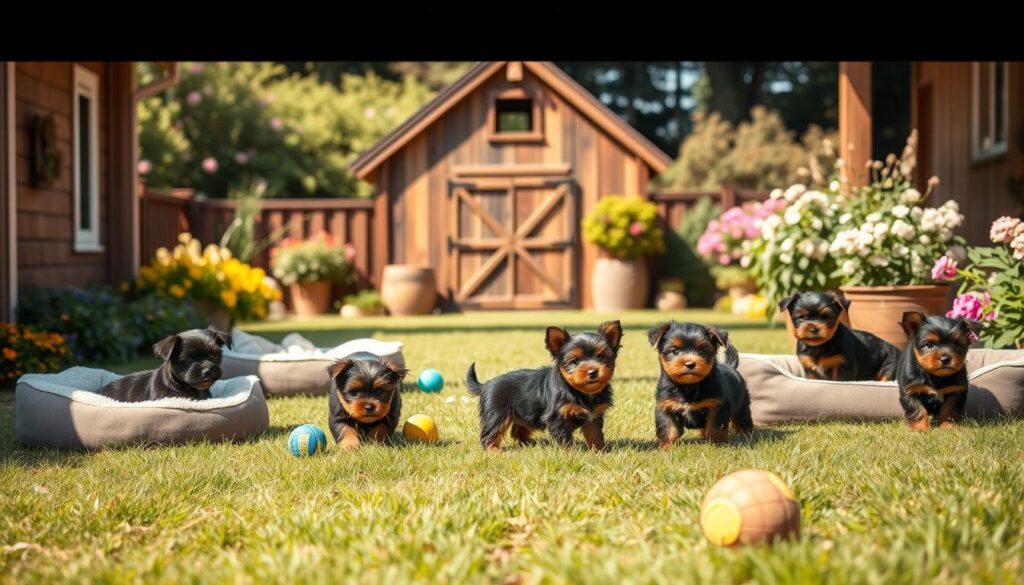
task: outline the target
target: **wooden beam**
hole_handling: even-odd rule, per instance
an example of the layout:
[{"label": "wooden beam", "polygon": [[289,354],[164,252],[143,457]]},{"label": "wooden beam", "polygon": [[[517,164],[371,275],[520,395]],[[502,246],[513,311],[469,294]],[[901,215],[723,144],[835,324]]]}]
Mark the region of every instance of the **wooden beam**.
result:
[{"label": "wooden beam", "polygon": [[856,185],[863,185],[869,176],[864,167],[871,158],[872,146],[871,62],[840,62],[839,81],[839,106],[840,156],[846,163],[845,173],[849,183]]},{"label": "wooden beam", "polygon": [[511,61],[507,63],[506,74],[506,79],[510,82],[517,83],[522,81],[523,75],[522,62],[516,61]]},{"label": "wooden beam", "polygon": [[0,247],[8,257],[0,257],[0,322],[11,320],[13,311],[10,278],[17,259],[10,255],[9,247],[11,240],[10,227],[15,223],[10,221],[9,188],[10,183],[8,179],[11,169],[7,169],[9,160],[8,151],[9,145],[14,142],[10,138],[13,133],[8,128],[8,83],[14,83],[7,80],[8,62],[0,62]]},{"label": "wooden beam", "polygon": [[110,162],[107,186],[108,224],[106,237],[108,270],[108,278],[112,285],[133,278],[141,262],[140,250],[141,244],[139,201],[137,191],[137,174],[138,146],[136,138],[136,109],[133,97],[135,86],[135,71],[133,62],[112,62],[107,64],[105,72],[105,85],[107,93],[107,154]]}]

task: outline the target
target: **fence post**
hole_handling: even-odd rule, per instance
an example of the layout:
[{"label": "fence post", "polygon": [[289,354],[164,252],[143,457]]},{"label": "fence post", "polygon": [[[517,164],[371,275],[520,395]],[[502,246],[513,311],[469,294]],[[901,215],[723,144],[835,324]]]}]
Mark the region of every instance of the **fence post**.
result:
[{"label": "fence post", "polygon": [[728,185],[723,185],[721,188],[721,202],[723,210],[727,210],[735,206],[736,206],[736,191],[734,186]]}]

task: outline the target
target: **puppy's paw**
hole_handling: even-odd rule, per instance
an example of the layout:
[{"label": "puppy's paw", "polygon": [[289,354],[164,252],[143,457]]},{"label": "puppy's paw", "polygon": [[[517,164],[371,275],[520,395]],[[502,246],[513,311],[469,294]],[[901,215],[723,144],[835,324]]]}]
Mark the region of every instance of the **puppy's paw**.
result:
[{"label": "puppy's paw", "polygon": [[349,451],[354,450],[360,447],[360,441],[358,437],[353,433],[344,436],[338,443],[339,448],[345,451]]}]

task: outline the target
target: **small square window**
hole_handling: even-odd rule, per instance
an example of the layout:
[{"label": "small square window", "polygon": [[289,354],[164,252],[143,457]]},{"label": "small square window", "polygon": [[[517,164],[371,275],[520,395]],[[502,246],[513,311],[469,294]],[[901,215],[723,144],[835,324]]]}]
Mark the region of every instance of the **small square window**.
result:
[{"label": "small square window", "polygon": [[533,132],[533,104],[531,99],[498,99],[495,106],[496,110],[496,121],[495,132],[499,133],[522,132]]},{"label": "small square window", "polygon": [[973,160],[978,161],[1007,153],[1007,87],[1007,62],[977,62],[972,65],[973,82],[972,101],[972,152]]}]

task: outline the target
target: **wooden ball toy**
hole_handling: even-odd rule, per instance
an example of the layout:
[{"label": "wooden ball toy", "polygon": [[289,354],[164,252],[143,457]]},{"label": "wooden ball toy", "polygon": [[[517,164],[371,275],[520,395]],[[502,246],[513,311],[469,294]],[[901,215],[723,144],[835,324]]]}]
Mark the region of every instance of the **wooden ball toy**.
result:
[{"label": "wooden ball toy", "polygon": [[742,470],[724,476],[710,488],[703,501],[700,517],[701,526],[705,535],[712,543],[723,546],[730,546],[738,544],[756,544],[769,541],[776,537],[783,539],[798,536],[800,527],[800,516],[799,505],[792,489],[776,474],[761,470]]},{"label": "wooden ball toy", "polygon": [[403,427],[403,435],[407,440],[415,442],[432,442],[437,441],[439,436],[437,427],[431,417],[421,414],[416,414],[408,418]]}]

